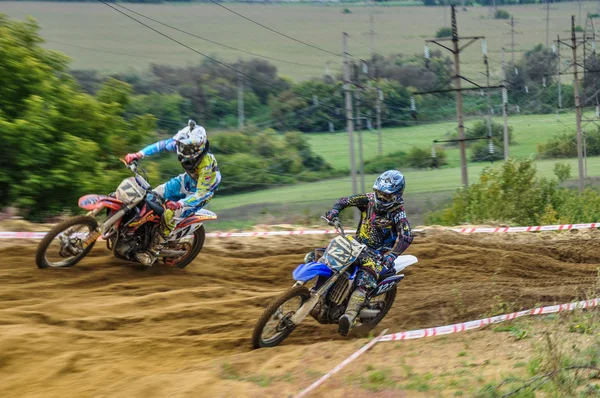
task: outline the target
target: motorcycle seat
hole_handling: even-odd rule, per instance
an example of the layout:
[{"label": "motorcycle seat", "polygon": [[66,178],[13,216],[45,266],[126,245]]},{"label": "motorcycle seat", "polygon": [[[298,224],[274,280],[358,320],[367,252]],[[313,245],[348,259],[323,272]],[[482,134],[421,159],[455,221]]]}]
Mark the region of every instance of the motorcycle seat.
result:
[{"label": "motorcycle seat", "polygon": [[164,209],[162,205],[156,197],[152,194],[148,194],[146,197],[145,201],[148,205],[156,214],[160,216],[164,213]]}]

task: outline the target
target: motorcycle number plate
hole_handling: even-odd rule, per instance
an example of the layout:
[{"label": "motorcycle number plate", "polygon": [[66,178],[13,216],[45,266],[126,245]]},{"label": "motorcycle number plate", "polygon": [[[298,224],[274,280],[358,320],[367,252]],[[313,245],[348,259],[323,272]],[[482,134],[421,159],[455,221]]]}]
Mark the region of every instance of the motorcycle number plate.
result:
[{"label": "motorcycle number plate", "polygon": [[131,177],[124,180],[118,187],[116,191],[116,198],[127,204],[131,203],[138,202],[144,197],[145,193],[144,189],[140,187],[135,178]]},{"label": "motorcycle number plate", "polygon": [[355,256],[352,249],[353,249],[352,244],[342,237],[338,236],[331,241],[325,252],[323,256],[323,262],[324,262],[334,269],[343,267],[345,265],[355,260]]}]

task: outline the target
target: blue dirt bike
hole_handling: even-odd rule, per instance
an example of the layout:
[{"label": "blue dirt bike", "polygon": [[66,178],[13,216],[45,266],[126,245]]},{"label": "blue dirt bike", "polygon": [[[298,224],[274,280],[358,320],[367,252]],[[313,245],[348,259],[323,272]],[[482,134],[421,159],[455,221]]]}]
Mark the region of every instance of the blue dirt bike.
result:
[{"label": "blue dirt bike", "polygon": [[[339,233],[329,244],[318,262],[309,262],[298,266],[293,272],[293,277],[296,282],[293,286],[278,297],[268,306],[256,324],[252,338],[253,348],[272,347],[279,345],[309,314],[321,324],[337,324],[340,317],[344,314],[351,294],[356,287],[359,258],[367,256],[378,262],[382,261],[382,255],[361,243],[353,237],[346,235],[341,224],[337,222],[332,224]],[[394,266],[381,274],[377,286],[368,293],[365,303],[357,318],[357,324],[355,328],[364,332],[372,329],[383,319],[392,306],[396,296],[397,285],[404,277],[402,270],[418,261],[416,257],[411,255],[401,255],[395,261]],[[314,286],[309,289],[305,284],[314,281]]]}]

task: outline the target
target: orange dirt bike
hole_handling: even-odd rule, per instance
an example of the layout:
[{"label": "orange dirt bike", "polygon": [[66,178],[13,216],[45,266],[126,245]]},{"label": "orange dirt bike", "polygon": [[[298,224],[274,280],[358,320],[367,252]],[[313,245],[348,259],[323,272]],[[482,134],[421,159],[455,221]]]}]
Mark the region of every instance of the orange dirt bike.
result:
[{"label": "orange dirt bike", "polygon": [[[136,262],[135,253],[147,251],[160,224],[161,216],[165,209],[163,198],[152,190],[145,172],[140,168],[142,174],[138,173],[138,165],[135,161],[127,165],[134,175],[122,181],[115,192],[107,196],[93,194],[84,196],[79,199],[78,206],[88,211],[87,215],[74,217],[55,226],[41,241],[36,252],[36,263],[39,268],[59,268],[73,266],[86,256],[99,238],[105,240],[108,248],[116,258]],[[183,268],[193,261],[202,249],[205,238],[204,221],[216,219],[216,213],[203,209],[179,222],[169,237],[165,246],[159,256],[166,264]],[[99,222],[99,216],[105,219]]]}]

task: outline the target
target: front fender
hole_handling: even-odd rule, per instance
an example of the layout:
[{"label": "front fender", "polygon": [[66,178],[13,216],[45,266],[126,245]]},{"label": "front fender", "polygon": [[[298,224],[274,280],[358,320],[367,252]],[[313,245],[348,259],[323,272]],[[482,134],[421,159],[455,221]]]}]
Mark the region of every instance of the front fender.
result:
[{"label": "front fender", "polygon": [[123,202],[115,198],[108,196],[104,195],[100,195],[90,194],[91,195],[86,195],[80,198],[78,202],[78,206],[86,210],[91,211],[104,208],[108,208],[114,210],[120,210],[123,206]]},{"label": "front fender", "polygon": [[332,271],[326,264],[317,262],[308,262],[310,263],[300,264],[293,272],[293,276],[294,280],[303,282],[307,282],[317,276],[323,276],[328,277],[332,275]]}]

